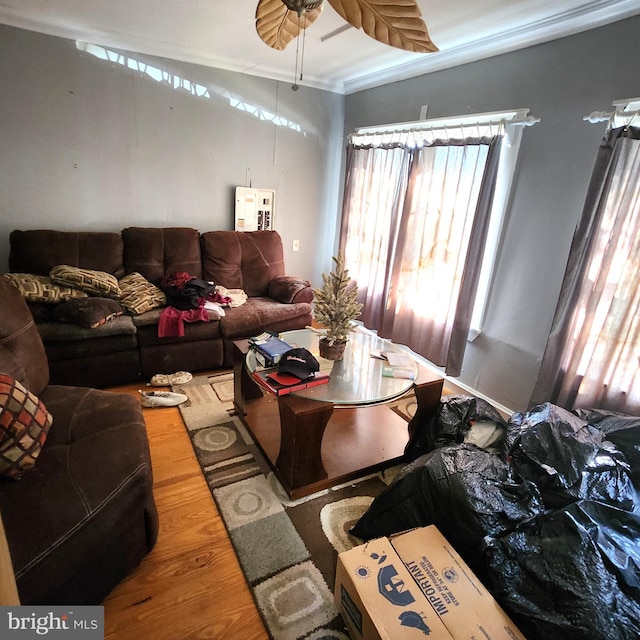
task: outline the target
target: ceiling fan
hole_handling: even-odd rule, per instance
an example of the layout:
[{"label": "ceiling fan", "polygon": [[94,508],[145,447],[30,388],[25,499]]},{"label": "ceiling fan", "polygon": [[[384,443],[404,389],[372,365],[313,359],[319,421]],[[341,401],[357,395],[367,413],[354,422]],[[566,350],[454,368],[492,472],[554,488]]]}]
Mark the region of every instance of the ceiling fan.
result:
[{"label": "ceiling fan", "polygon": [[[371,37],[384,44],[409,51],[425,53],[438,51],[437,46],[431,41],[416,0],[327,0],[333,9],[347,22],[354,27],[362,30]],[[318,18],[322,11],[325,0],[259,0],[256,11],[256,29],[259,36],[266,44],[275,49],[283,50],[289,43]]]}]

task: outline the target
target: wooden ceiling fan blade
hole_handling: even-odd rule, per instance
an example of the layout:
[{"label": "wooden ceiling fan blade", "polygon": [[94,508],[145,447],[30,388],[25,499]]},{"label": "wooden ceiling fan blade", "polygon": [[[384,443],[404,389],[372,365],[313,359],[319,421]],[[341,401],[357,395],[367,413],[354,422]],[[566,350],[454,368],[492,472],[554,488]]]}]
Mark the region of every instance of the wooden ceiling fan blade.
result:
[{"label": "wooden ceiling fan blade", "polygon": [[288,9],[281,0],[259,0],[256,10],[256,30],[260,38],[269,46],[275,49],[282,50],[294,39],[298,36],[299,30],[307,27],[315,21],[323,10],[320,8],[304,12],[299,21],[298,13]]},{"label": "wooden ceiling fan blade", "polygon": [[420,10],[415,0],[329,0],[330,4],[347,22],[383,44],[409,51],[425,53],[438,51],[438,47],[431,40]]}]

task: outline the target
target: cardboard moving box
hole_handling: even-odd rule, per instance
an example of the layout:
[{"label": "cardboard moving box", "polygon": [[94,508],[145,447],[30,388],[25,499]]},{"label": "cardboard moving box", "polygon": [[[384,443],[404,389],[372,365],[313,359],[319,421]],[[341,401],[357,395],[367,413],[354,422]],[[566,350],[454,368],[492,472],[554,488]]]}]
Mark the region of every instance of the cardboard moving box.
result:
[{"label": "cardboard moving box", "polygon": [[379,538],[339,554],[334,595],[335,601],[353,640],[410,640],[423,638],[453,640],[526,640],[521,633],[435,526],[429,526],[387,538]]},{"label": "cardboard moving box", "polygon": [[353,640],[397,640],[401,638],[423,638],[427,636],[434,640],[452,640],[451,634],[422,594],[405,565],[395,552],[388,538],[381,538],[339,554],[338,558],[334,599]]}]

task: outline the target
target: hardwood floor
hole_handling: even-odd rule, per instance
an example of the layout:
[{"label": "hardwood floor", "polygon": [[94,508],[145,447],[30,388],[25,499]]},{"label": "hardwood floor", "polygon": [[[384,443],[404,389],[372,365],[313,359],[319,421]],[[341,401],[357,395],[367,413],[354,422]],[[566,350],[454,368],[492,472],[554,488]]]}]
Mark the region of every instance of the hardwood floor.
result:
[{"label": "hardwood floor", "polygon": [[[105,640],[239,640],[268,640],[269,636],[255,605],[224,526],[200,469],[177,407],[157,409],[143,409],[149,441],[154,475],[154,493],[159,515],[159,536],[155,547],[133,574],[120,583],[105,601]],[[138,397],[139,383],[110,389]]]},{"label": "hardwood floor", "polygon": [[[133,574],[123,581],[105,600],[105,640],[176,640],[222,639],[227,640],[263,640],[269,637],[257,610],[227,534],[196,459],[178,409],[174,408],[143,409],[148,432],[154,477],[154,491],[160,522],[158,543]],[[112,388],[113,391],[138,395],[139,384]]]}]

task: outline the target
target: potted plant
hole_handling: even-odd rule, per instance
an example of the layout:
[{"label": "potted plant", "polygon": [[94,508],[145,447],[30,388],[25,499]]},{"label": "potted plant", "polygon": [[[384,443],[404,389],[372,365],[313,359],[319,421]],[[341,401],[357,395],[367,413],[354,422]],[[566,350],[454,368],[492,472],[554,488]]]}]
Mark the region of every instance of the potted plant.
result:
[{"label": "potted plant", "polygon": [[350,278],[347,270],[344,265],[344,257],[340,253],[332,258],[336,268],[328,275],[322,273],[323,287],[314,290],[314,315],[317,322],[321,325],[319,345],[321,357],[332,360],[341,360],[350,333],[354,327],[352,323],[360,314],[362,306],[356,299],[358,290],[356,285],[350,286]]}]

